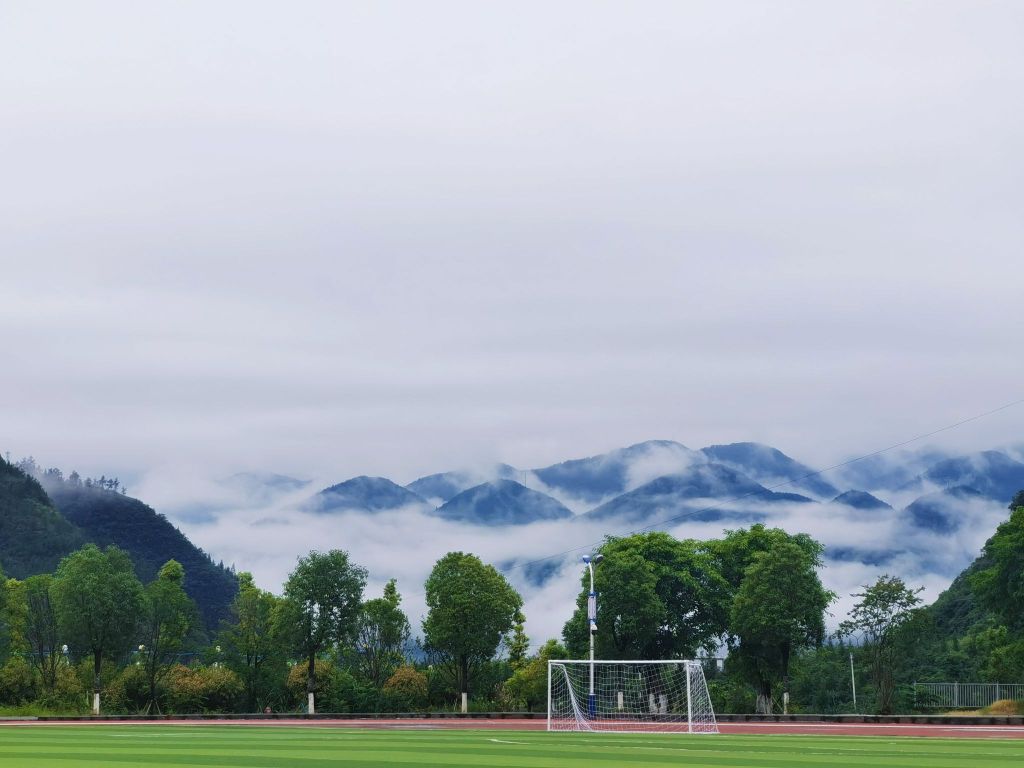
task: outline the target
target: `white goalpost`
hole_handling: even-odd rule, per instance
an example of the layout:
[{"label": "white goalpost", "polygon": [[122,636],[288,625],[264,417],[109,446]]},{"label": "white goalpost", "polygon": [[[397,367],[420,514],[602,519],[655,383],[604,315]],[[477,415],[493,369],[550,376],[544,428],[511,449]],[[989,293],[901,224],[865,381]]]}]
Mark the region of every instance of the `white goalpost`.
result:
[{"label": "white goalpost", "polygon": [[691,660],[637,661],[577,660],[551,660],[548,666],[548,731],[586,731],[632,733],[719,733],[701,662]]}]

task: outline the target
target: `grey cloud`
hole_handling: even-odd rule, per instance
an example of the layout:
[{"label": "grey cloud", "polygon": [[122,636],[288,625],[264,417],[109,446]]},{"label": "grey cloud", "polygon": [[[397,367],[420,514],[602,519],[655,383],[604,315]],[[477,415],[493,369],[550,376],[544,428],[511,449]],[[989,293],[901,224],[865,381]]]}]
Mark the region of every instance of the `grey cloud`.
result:
[{"label": "grey cloud", "polygon": [[[336,480],[367,473],[406,482],[430,472],[502,461],[529,468],[662,436],[693,446],[744,440],[766,442],[821,467],[945,425],[1019,397],[1022,262],[1021,149],[1024,6],[969,2],[821,4],[622,3],[306,2],[294,7],[250,2],[143,4],[112,1],[8,4],[0,13],[0,145],[5,149],[0,201],[0,333],[5,363],[0,385],[1,449],[90,474],[139,478],[157,506],[232,503],[209,478],[251,469]],[[942,436],[942,449],[954,454],[1019,441],[1024,415],[1019,408]],[[224,524],[195,529],[201,545],[230,560],[229,515]],[[287,571],[287,555],[249,548],[268,586]],[[290,524],[295,549],[321,529]]]}]

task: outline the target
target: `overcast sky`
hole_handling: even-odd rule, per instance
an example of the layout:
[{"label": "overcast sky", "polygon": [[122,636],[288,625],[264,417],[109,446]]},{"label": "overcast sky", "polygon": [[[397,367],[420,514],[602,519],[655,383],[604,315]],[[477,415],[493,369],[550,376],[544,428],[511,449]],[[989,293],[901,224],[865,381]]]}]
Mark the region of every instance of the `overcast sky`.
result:
[{"label": "overcast sky", "polygon": [[[694,446],[753,438],[819,465],[926,431],[1021,396],[1024,260],[1024,4],[1017,2],[402,2],[56,2],[13,0],[0,5],[0,450],[99,475],[264,469],[338,480],[365,472],[407,482],[420,474],[497,458],[527,468],[655,437]],[[1018,407],[945,438],[970,449],[1020,441],[1024,412]]]}]

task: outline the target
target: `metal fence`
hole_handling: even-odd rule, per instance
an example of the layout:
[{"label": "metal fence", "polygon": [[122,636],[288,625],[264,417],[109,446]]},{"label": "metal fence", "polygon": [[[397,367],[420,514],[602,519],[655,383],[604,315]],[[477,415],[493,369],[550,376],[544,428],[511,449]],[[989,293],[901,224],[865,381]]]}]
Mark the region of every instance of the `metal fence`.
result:
[{"label": "metal fence", "polygon": [[921,708],[974,709],[986,707],[1001,699],[1024,700],[1024,684],[937,682],[922,683],[917,681],[914,685],[914,698],[916,706]]}]

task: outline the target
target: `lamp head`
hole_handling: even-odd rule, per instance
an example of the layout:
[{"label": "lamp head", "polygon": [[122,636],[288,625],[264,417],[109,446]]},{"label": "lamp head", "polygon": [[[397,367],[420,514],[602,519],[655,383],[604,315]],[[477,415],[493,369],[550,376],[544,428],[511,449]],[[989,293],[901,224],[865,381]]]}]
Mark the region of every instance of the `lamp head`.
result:
[{"label": "lamp head", "polygon": [[605,555],[601,554],[597,554],[592,557],[592,562],[596,565],[603,561]]}]

